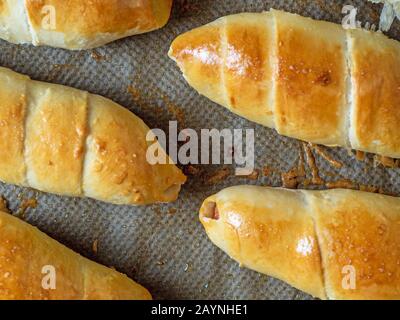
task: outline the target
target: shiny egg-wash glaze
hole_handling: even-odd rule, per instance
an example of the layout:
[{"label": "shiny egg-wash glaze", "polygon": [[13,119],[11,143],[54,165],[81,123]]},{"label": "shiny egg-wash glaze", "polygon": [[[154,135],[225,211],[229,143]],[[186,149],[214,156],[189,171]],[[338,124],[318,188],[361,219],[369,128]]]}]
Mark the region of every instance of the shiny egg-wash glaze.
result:
[{"label": "shiny egg-wash glaze", "polygon": [[96,0],[92,1],[72,0],[0,0],[0,38],[15,43],[31,43],[35,45],[44,45],[74,50],[88,49],[101,46],[118,39],[155,30],[164,26],[168,21],[172,5],[172,0]]},{"label": "shiny egg-wash glaze", "polygon": [[147,159],[147,151],[150,144],[146,139],[149,129],[144,122],[128,110],[106,98],[68,87],[36,81],[5,68],[0,68],[0,181],[7,183],[33,188],[46,192],[75,197],[88,197],[117,204],[140,205],[161,202],[168,202],[176,200],[181,187],[187,177],[173,164],[150,164]]},{"label": "shiny egg-wash glaze", "polygon": [[225,189],[205,200],[200,210],[200,220],[212,242],[243,266],[280,279],[316,297],[326,299],[400,299],[400,199],[382,195],[350,190],[306,191],[250,186],[239,186]]},{"label": "shiny egg-wash glaze", "polygon": [[[0,272],[1,276],[0,285],[0,300],[116,300],[120,299],[127,300],[147,300],[152,298],[147,290],[124,275],[110,268],[100,265],[85,258],[65,247],[30,225],[9,214],[0,211]],[[47,275],[49,281],[43,282]],[[50,289],[42,284],[50,285]]]},{"label": "shiny egg-wash glaze", "polygon": [[400,42],[389,39],[380,33],[374,33],[363,30],[345,30],[340,25],[311,19],[279,11],[273,10],[265,13],[247,13],[224,17],[214,22],[181,35],[172,43],[169,55],[180,67],[186,80],[199,92],[215,102],[248,119],[277,130],[280,134],[310,142],[330,146],[340,146],[400,159],[400,132],[397,127],[400,120]]}]

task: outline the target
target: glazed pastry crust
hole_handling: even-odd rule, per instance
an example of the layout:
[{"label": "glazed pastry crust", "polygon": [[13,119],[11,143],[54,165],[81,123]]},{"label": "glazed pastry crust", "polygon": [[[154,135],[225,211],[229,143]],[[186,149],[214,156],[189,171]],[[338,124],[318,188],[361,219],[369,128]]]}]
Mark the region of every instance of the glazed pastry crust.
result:
[{"label": "glazed pastry crust", "polygon": [[[147,290],[124,275],[110,268],[105,267],[89,260],[72,251],[33,227],[9,214],[0,212],[0,300],[135,300],[147,300],[152,298]],[[55,276],[55,289],[46,289],[42,282],[48,272],[46,266],[54,266]]]},{"label": "glazed pastry crust", "polygon": [[46,192],[69,196],[90,197],[100,200],[117,204],[140,205],[161,202],[168,202],[176,200],[181,186],[187,179],[171,160],[166,164],[150,164],[147,158],[148,147],[155,142],[145,140],[149,130],[144,122],[126,109],[105,98],[75,89],[63,86],[34,81],[5,68],[0,68],[0,80],[2,84],[0,95],[4,97],[0,102],[0,163],[0,180],[7,183],[31,187]]},{"label": "glazed pastry crust", "polygon": [[223,105],[226,103],[226,96],[224,90],[222,79],[222,68],[223,56],[221,38],[221,30],[224,25],[224,21],[220,19],[212,23],[199,28],[187,33],[185,37],[179,37],[175,40],[173,45],[170,50],[169,55],[176,60],[183,72],[185,77],[190,85],[213,101]]},{"label": "glazed pastry crust", "polygon": [[[400,234],[400,202],[398,198],[363,192],[344,190],[314,192],[310,198],[310,202],[315,221],[323,259],[327,295],[332,299],[400,299],[400,248],[399,244]],[[352,266],[356,272],[356,289],[347,291],[342,285],[343,277],[343,269],[347,266]]]},{"label": "glazed pastry crust", "polygon": [[[45,45],[75,50],[94,48],[124,37],[147,32],[163,27],[168,21],[172,5],[172,0],[130,0],[126,1],[112,0],[96,0],[92,1],[70,0],[0,0],[0,37],[13,43],[32,43],[36,45]],[[54,11],[55,24],[51,25],[48,19]],[[17,16],[20,21],[15,21]]]},{"label": "glazed pastry crust", "polygon": [[400,158],[400,134],[398,127],[400,120],[400,111],[399,107],[400,101],[400,43],[377,34],[360,30],[351,31],[349,44],[352,48],[351,52],[353,89],[352,96],[354,103],[351,118],[351,130],[350,135],[352,145],[357,149],[384,155],[395,158]]},{"label": "glazed pastry crust", "polygon": [[277,130],[280,134],[325,145],[346,145],[346,135],[344,110],[346,103],[347,68],[346,63],[346,33],[341,26],[326,22],[309,19],[300,16],[283,13],[279,11],[272,11],[276,35],[277,75],[275,85],[275,121]]},{"label": "glazed pastry crust", "polygon": [[87,134],[87,105],[88,93],[83,91],[56,85],[32,81],[29,86],[29,101],[25,135],[25,153],[27,169],[27,178],[29,186],[42,191],[73,196],[83,195],[82,182],[83,163],[85,154],[85,142]]},{"label": "glazed pastry crust", "polygon": [[[205,200],[200,211],[200,219],[211,241],[223,250],[242,265],[252,269],[278,278],[316,297],[324,299],[400,299],[400,248],[398,244],[400,237],[400,202],[398,198],[350,190],[308,191],[296,191],[277,188],[246,186],[239,186],[226,189]],[[342,284],[346,282],[345,275],[349,267],[355,270],[355,289]]]},{"label": "glazed pastry crust", "polygon": [[[87,139],[85,164],[83,182],[83,189],[86,195],[90,197],[119,204],[135,203],[140,204],[148,204],[158,202],[168,202],[176,200],[182,184],[185,182],[186,178],[178,168],[171,164],[160,165],[162,164],[151,165],[147,158],[148,147],[154,142],[147,142],[146,139],[149,129],[144,122],[126,109],[100,96],[90,94],[89,101],[90,116],[89,121],[89,135]],[[159,148],[160,152],[172,163],[163,150]]]},{"label": "glazed pastry crust", "polygon": [[0,74],[0,104],[0,155],[1,159],[0,168],[0,177],[12,184],[26,185],[26,166],[24,156],[24,137],[25,135],[24,120],[26,116],[27,104],[27,85],[29,78],[25,76],[16,74],[10,70],[4,69]]},{"label": "glazed pastry crust", "polygon": [[233,112],[255,122],[277,130],[280,134],[309,142],[331,146],[340,146],[400,159],[400,139],[396,126],[400,119],[399,102],[400,74],[400,43],[387,38],[382,34],[359,30],[344,30],[340,25],[319,21],[280,11],[272,10],[264,13],[247,13],[224,17],[210,24],[190,31],[177,37],[172,44],[169,54],[177,63],[186,79],[197,91]]},{"label": "glazed pastry crust", "polygon": [[227,103],[232,111],[245,116],[252,121],[261,122],[267,126],[273,124],[272,95],[272,82],[273,70],[270,58],[272,52],[273,34],[268,26],[272,17],[266,14],[254,15],[245,13],[229,17],[225,22],[225,33],[222,41],[226,41],[224,48],[223,76],[226,93]]},{"label": "glazed pastry crust", "polygon": [[[318,297],[325,297],[319,248],[313,220],[307,213],[307,208],[303,205],[304,201],[302,194],[290,191],[270,190],[248,187],[226,189],[207,199],[200,210],[200,219],[208,235],[213,242],[243,266],[278,278],[290,283],[296,287]],[[218,217],[211,216],[217,210]]]}]

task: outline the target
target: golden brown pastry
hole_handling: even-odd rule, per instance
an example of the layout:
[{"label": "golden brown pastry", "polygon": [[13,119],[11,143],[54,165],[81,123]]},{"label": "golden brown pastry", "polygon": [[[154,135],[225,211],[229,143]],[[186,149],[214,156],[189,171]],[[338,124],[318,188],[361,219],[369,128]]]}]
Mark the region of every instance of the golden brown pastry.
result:
[{"label": "golden brown pastry", "polygon": [[35,45],[44,45],[74,50],[98,47],[121,38],[151,31],[163,27],[168,21],[172,5],[172,0],[94,0],[90,1],[72,0],[0,0],[0,38],[15,43],[31,43]]},{"label": "golden brown pastry", "polygon": [[215,102],[248,119],[277,130],[280,134],[317,144],[346,147],[400,159],[400,132],[396,127],[400,119],[400,43],[389,39],[382,34],[361,30],[345,30],[340,25],[311,19],[279,11],[273,10],[265,13],[246,13],[225,17],[179,36],[172,44],[169,54],[178,64],[187,80],[195,89]]},{"label": "golden brown pastry", "polygon": [[18,74],[8,69],[0,68],[0,180],[7,183],[30,187],[46,192],[81,197],[85,196],[112,203],[136,205],[175,201],[186,178],[174,164],[159,164],[151,165],[146,158],[147,148],[154,142],[146,142],[146,136],[150,129],[137,117],[128,110],[105,98],[72,88],[30,80],[29,77]]},{"label": "golden brown pastry", "polygon": [[91,261],[70,250],[41,232],[36,228],[7,213],[0,212],[0,300],[118,300],[148,300],[152,297],[147,290],[124,275],[114,270]]},{"label": "golden brown pastry", "polygon": [[303,191],[251,186],[239,186],[226,189],[205,200],[200,211],[200,219],[211,241],[243,266],[285,281],[297,288],[319,298],[326,299],[400,299],[400,198],[351,190]]}]

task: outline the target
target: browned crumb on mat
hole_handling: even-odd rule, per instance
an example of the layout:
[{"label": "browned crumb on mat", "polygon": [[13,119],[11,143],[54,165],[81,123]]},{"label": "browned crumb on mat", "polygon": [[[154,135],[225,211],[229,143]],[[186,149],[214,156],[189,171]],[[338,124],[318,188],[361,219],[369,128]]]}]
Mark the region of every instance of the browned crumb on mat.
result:
[{"label": "browned crumb on mat", "polygon": [[373,186],[369,185],[360,185],[359,188],[360,191],[364,191],[372,193],[376,193],[384,195],[393,196],[398,196],[398,194],[391,192],[390,192],[386,190],[382,187]]},{"label": "browned crumb on mat", "polygon": [[173,103],[167,96],[163,95],[162,94],[162,99],[165,104],[167,107],[168,111],[173,117],[180,125],[184,126],[185,120],[185,114],[182,108]]},{"label": "browned crumb on mat", "polygon": [[350,180],[345,179],[341,179],[333,182],[328,182],[324,185],[329,189],[335,189],[339,188],[346,189],[358,189],[358,185]]},{"label": "browned crumb on mat", "polygon": [[156,206],[152,208],[155,214],[159,215],[163,214],[162,213],[161,209],[157,206]]},{"label": "browned crumb on mat", "polygon": [[[164,108],[153,105],[150,106],[148,102],[144,96],[142,94],[139,89],[138,89],[133,85],[129,85],[127,88],[127,92],[130,94],[133,101],[137,106],[143,110],[148,110],[154,113],[162,113]],[[150,94],[145,95],[148,97],[149,95]]]},{"label": "browned crumb on mat", "polygon": [[54,81],[57,76],[67,69],[71,69],[75,68],[75,65],[69,64],[54,64],[53,63],[52,68],[48,74],[47,80],[50,81]]},{"label": "browned crumb on mat", "polygon": [[99,242],[97,238],[93,243],[92,246],[92,250],[96,255],[98,252],[98,242]]},{"label": "browned crumb on mat", "polygon": [[[396,159],[379,155],[375,154],[373,156],[373,167],[383,166],[383,167],[391,169],[399,168],[400,166],[400,159]],[[367,159],[366,155],[368,155],[364,152],[355,150],[355,156],[356,160],[360,161],[364,161]]]},{"label": "browned crumb on mat", "polygon": [[97,62],[99,62],[105,60],[106,60],[106,56],[102,55],[97,51],[96,50],[92,50],[90,54],[90,57]]},{"label": "browned crumb on mat", "polygon": [[257,169],[254,169],[252,173],[248,175],[243,175],[237,177],[248,179],[251,180],[258,180],[260,173],[261,172]]},{"label": "browned crumb on mat", "polygon": [[287,172],[281,173],[281,178],[283,187],[292,189],[296,189],[300,183],[302,183],[306,176],[305,163],[304,156],[300,145],[299,148],[299,157],[297,166],[293,168]]},{"label": "browned crumb on mat", "polygon": [[343,167],[343,164],[337,160],[332,157],[324,148],[318,145],[313,145],[312,147],[318,155],[322,157],[324,159],[332,166],[337,169],[339,169]]},{"label": "browned crumb on mat", "polygon": [[158,266],[162,266],[166,264],[166,260],[160,260],[156,262],[157,267]]},{"label": "browned crumb on mat", "polygon": [[303,142],[303,146],[306,156],[306,161],[308,165],[311,170],[312,176],[311,184],[316,185],[323,185],[324,183],[319,174],[319,170],[316,164],[315,158],[312,151],[311,146],[311,144]]},{"label": "browned crumb on mat", "polygon": [[338,176],[338,173],[328,171],[322,170],[319,171],[322,172],[324,176],[330,177],[334,178]]},{"label": "browned crumb on mat", "polygon": [[305,178],[306,176],[306,174],[305,161],[302,147],[299,143],[298,149],[299,155],[299,157],[297,169],[298,169],[298,174],[300,178]]},{"label": "browned crumb on mat", "polygon": [[70,64],[53,64],[53,66],[52,70],[57,70],[70,69],[75,67],[74,65]]},{"label": "browned crumb on mat", "polygon": [[270,176],[274,170],[267,166],[264,166],[262,172],[264,177]]},{"label": "browned crumb on mat", "polygon": [[7,213],[10,213],[10,210],[8,208],[8,204],[5,198],[1,196],[0,197],[0,211]]},{"label": "browned crumb on mat", "polygon": [[37,199],[33,198],[28,198],[30,199],[23,199],[21,204],[17,211],[16,215],[23,218],[25,216],[26,212],[29,208],[36,208],[38,204],[38,203]]},{"label": "browned crumb on mat", "polygon": [[129,85],[127,88],[127,92],[130,94],[133,101],[136,105],[142,109],[146,110],[149,108],[147,103],[143,97],[140,91],[132,85]]},{"label": "browned crumb on mat", "polygon": [[372,193],[382,193],[383,191],[383,189],[375,186],[364,185],[360,185],[359,189],[360,191],[364,191]]},{"label": "browned crumb on mat", "polygon": [[199,9],[198,5],[188,0],[175,0],[175,4],[178,16],[185,16],[198,13]]},{"label": "browned crumb on mat", "polygon": [[381,165],[387,168],[398,168],[399,166],[399,161],[395,159],[378,155],[374,155],[374,167]]},{"label": "browned crumb on mat", "polygon": [[199,168],[192,165],[188,165],[183,168],[183,171],[185,175],[196,176],[200,174],[200,170]]},{"label": "browned crumb on mat", "polygon": [[173,215],[177,212],[177,209],[175,208],[169,208],[168,213],[168,214]]},{"label": "browned crumb on mat", "polygon": [[87,52],[83,50],[78,52],[71,54],[69,58],[64,62],[66,63],[58,64],[52,64],[52,67],[47,77],[47,81],[53,81],[57,76],[62,74],[66,69],[71,69],[76,68],[77,65],[81,65],[82,64],[82,60],[85,56]]},{"label": "browned crumb on mat", "polygon": [[284,188],[295,189],[297,188],[300,182],[298,178],[299,178],[299,175],[298,168],[296,167],[285,173],[282,173],[281,175],[282,185]]},{"label": "browned crumb on mat", "polygon": [[209,184],[216,184],[222,181],[231,175],[231,170],[228,168],[226,167],[218,170],[206,179],[206,182]]},{"label": "browned crumb on mat", "polygon": [[167,104],[168,110],[173,116],[179,124],[184,125],[185,119],[185,115],[183,110],[179,107],[178,106],[169,104],[168,106]]},{"label": "browned crumb on mat", "polygon": [[355,154],[356,160],[360,161],[364,161],[366,158],[366,153],[358,150],[356,150],[356,156]]},{"label": "browned crumb on mat", "polygon": [[141,96],[140,91],[133,86],[134,85],[129,85],[127,88],[128,93],[130,93],[132,97],[133,100],[136,101],[140,100]]}]

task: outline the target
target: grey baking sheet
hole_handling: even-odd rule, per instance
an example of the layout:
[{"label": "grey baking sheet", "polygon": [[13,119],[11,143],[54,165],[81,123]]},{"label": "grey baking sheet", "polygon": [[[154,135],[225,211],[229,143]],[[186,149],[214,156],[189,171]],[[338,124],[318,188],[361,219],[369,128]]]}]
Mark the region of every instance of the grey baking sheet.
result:
[{"label": "grey baking sheet", "polygon": [[[180,33],[209,22],[221,16],[245,11],[258,12],[272,7],[338,23],[342,20],[341,8],[345,4],[351,4],[359,9],[359,20],[378,24],[381,6],[361,1],[286,1],[244,0],[194,0],[190,1],[175,1],[172,19],[163,30],[118,41],[94,51],[72,52],[58,49],[21,46],[0,42],[0,64],[30,76],[34,79],[68,85],[108,97],[128,108],[144,119],[149,127],[167,129],[169,120],[179,119],[180,129],[187,127],[199,130],[203,128],[256,128],[256,168],[261,169],[266,166],[277,169],[269,176],[260,175],[259,180],[248,180],[232,176],[213,184],[207,183],[207,177],[223,166],[199,166],[201,173],[196,176],[190,176],[176,204],[141,207],[116,206],[89,199],[78,199],[55,196],[0,184],[0,192],[8,201],[12,210],[16,212],[25,198],[37,197],[38,207],[27,211],[25,219],[59,241],[87,257],[125,273],[149,289],[156,299],[310,299],[310,297],[275,279],[241,268],[208,240],[198,220],[198,210],[204,198],[227,186],[246,183],[275,186],[282,186],[279,171],[287,171],[296,165],[298,157],[298,141],[278,136],[274,131],[254,124],[232,114],[199,95],[187,85],[176,66],[167,56],[169,44]],[[400,194],[399,170],[373,166],[368,162],[357,161],[346,149],[330,149],[330,154],[345,165],[340,169],[334,169],[317,156],[317,163],[325,180],[336,180],[339,176],[363,184],[370,184],[382,188],[390,193]],[[399,26],[396,22],[389,35],[400,40]],[[97,254],[93,249],[93,243],[97,240]],[[326,171],[336,173],[325,175]]]}]

